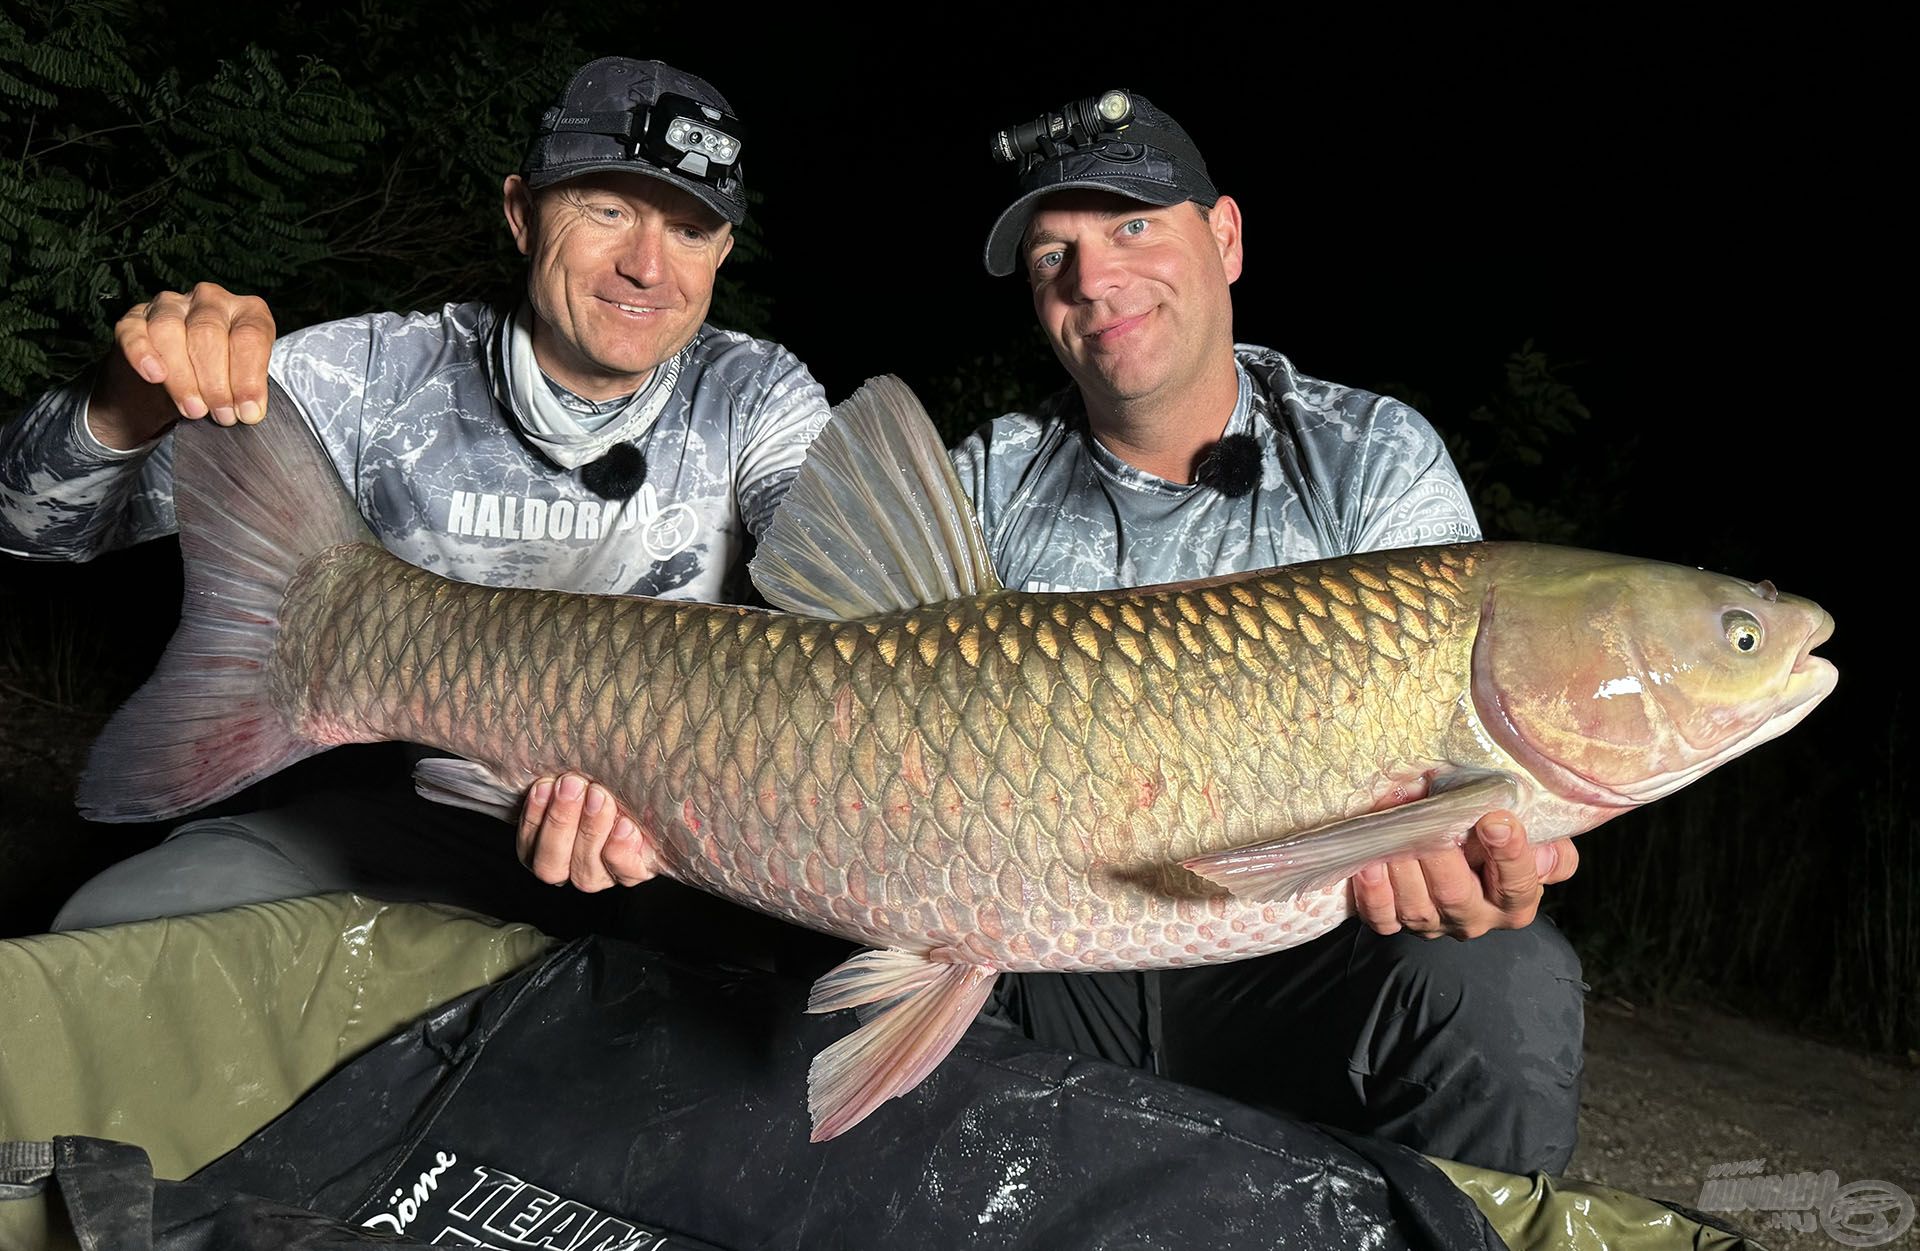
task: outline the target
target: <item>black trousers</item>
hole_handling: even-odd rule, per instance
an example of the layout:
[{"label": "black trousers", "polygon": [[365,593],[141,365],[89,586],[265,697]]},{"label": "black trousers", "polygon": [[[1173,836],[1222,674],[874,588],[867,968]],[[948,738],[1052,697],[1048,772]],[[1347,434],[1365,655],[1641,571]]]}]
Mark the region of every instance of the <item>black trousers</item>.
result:
[{"label": "black trousers", "polygon": [[1578,957],[1557,927],[1543,917],[1521,931],[1497,931],[1470,941],[1379,935],[1356,920],[1297,948],[1258,958],[1188,970],[1136,973],[1002,975],[987,1009],[1041,1042],[1145,1069],[1267,1109],[1400,1143],[1423,1153],[1518,1174],[1563,1171],[1577,1143],[1585,990]]}]

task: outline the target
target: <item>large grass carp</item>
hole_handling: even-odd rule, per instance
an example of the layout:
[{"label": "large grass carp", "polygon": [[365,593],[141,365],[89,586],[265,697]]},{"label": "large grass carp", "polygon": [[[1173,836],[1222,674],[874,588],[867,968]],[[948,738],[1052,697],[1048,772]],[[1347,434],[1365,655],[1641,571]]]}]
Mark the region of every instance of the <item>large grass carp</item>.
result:
[{"label": "large grass carp", "polygon": [[605,783],[642,832],[661,873],[778,916],[870,946],[816,984],[810,1011],[877,1005],[864,1024],[816,1058],[808,1090],[816,1140],[836,1135],[922,1079],[957,1042],[1001,971],[1169,968],[1256,956],[1315,938],[1351,913],[1346,878],[1368,863],[1454,844],[1491,808],[1515,810],[1536,842],[1577,833],[1674,790],[1799,722],[1835,685],[1834,666],[1811,652],[1833,629],[1823,609],[1762,583],[1574,548],[1488,543],[1377,552],[1179,585],[1087,593],[1022,593],[1001,589],[939,439],[905,386],[882,378],[842,405],[806,462],[752,565],[757,585],[785,611],[462,585],[398,561],[371,538],[299,414],[278,390],[257,428],[177,428],[176,489],[188,583],[181,625],[153,677],[116,716],[96,744],[79,792],[82,811],[98,820],[158,820],[209,804],[302,757],[348,741],[409,740],[461,756],[423,765],[423,793],[512,815],[532,778],[577,769]]}]

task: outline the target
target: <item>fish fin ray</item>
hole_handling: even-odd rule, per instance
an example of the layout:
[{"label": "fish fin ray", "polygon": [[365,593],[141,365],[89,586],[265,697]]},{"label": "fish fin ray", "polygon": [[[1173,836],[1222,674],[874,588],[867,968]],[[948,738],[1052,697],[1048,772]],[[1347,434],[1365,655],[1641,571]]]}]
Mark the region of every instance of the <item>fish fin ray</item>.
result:
[{"label": "fish fin ray", "polygon": [[808,453],[749,566],[755,585],[770,603],[786,611],[841,620],[857,619],[1001,589],[980,528],[939,436],[912,390],[894,376],[871,379],[839,407]]},{"label": "fish fin ray", "polygon": [[180,520],[184,589],[181,621],[152,676],[112,717],[92,746],[75,797],[81,815],[102,822],[150,821],[173,817],[217,801],[331,744],[309,741],[275,706],[268,686],[284,592],[306,559],[341,543],[374,542],[298,405],[271,380],[266,413],[259,425],[222,429],[209,422],[182,422],[173,431],[176,512]]},{"label": "fish fin ray", "polygon": [[820,978],[810,995],[807,1012],[824,1012],[879,1003],[884,1005],[871,1019],[815,1057],[809,1070],[808,1099],[813,1126],[811,1141],[825,1141],[851,1128],[884,1102],[913,1089],[943,1060],[978,1015],[999,973],[982,965],[938,963],[904,951],[882,950],[860,953]]},{"label": "fish fin ray", "polygon": [[491,768],[476,761],[458,758],[428,758],[417,763],[413,773],[416,792],[426,800],[493,816],[509,823],[518,823],[527,788],[514,786]]},{"label": "fish fin ray", "polygon": [[1412,802],[1338,821],[1277,840],[1184,860],[1182,866],[1237,897],[1276,902],[1330,887],[1349,878],[1364,866],[1395,856],[1427,853],[1458,845],[1480,816],[1494,809],[1515,807],[1520,797],[1518,784],[1508,773],[1484,776]]}]

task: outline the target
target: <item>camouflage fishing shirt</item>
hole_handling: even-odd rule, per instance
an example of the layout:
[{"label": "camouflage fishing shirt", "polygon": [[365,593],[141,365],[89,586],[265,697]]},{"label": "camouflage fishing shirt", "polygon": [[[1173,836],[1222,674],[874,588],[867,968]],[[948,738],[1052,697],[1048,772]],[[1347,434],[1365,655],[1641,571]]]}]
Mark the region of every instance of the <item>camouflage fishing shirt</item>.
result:
[{"label": "camouflage fishing shirt", "polygon": [[[1007,587],[1036,591],[1117,589],[1254,570],[1359,551],[1478,539],[1481,531],[1444,443],[1420,414],[1400,401],[1300,375],[1282,354],[1263,347],[1235,345],[1240,394],[1223,434],[1250,434],[1262,450],[1260,481],[1248,494],[1233,498],[1206,486],[1171,482],[1137,469],[1091,438],[1077,390],[1069,387],[1031,414],[1007,414],[970,435],[953,453],[956,470],[973,499],[997,571]],[[1163,1073],[1162,979],[1195,975],[1189,971],[1001,975],[983,1014],[1011,1021],[1032,1039]],[[1264,963],[1284,986],[1291,964]]]},{"label": "camouflage fishing shirt", "polygon": [[1306,377],[1276,350],[1236,344],[1239,397],[1224,433],[1251,435],[1263,451],[1260,480],[1251,493],[1235,498],[1204,486],[1171,482],[1137,469],[1091,438],[1077,390],[1069,387],[1032,414],[1010,413],[973,432],[953,453],[956,469],[975,505],[997,570],[1009,588],[1037,591],[1110,589],[1164,583],[1275,566],[1353,552],[1478,539],[1481,533],[1464,488],[1441,439],[1418,412],[1394,399]]},{"label": "camouflage fishing shirt", "polygon": [[[395,554],[420,567],[466,582],[717,601],[742,598],[748,535],[761,532],[829,412],[823,390],[799,361],[779,345],[707,326],[649,384],[674,391],[651,426],[634,441],[647,460],[645,484],[627,501],[605,501],[584,486],[578,473],[558,468],[524,442],[503,399],[494,308],[471,302],[409,315],[382,313],[325,323],[288,334],[275,343],[269,372],[300,405],[378,538]],[[104,447],[86,427],[87,381],[47,394],[0,433],[0,550],[37,558],[76,560],[174,531],[170,435],[126,453]]]}]

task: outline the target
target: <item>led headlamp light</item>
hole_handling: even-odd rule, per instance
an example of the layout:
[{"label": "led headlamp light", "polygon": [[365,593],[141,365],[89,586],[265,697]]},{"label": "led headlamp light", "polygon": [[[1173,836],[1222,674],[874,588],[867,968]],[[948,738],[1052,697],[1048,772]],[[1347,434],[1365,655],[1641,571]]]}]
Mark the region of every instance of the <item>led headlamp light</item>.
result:
[{"label": "led headlamp light", "polygon": [[730,175],[738,161],[743,144],[739,120],[683,95],[664,93],[646,114],[644,147],[648,158],[658,165],[706,182],[718,182]]},{"label": "led headlamp light", "polygon": [[991,153],[996,160],[1025,167],[1035,160],[1056,155],[1060,150],[1097,143],[1104,135],[1126,129],[1133,113],[1132,98],[1126,90],[1112,89],[1097,95],[1066,103],[1057,111],[1046,112],[1031,120],[996,132],[991,141]]},{"label": "led headlamp light", "polygon": [[686,96],[663,92],[652,106],[637,103],[631,110],[617,113],[571,114],[552,108],[543,119],[543,128],[550,133],[583,132],[618,139],[626,146],[626,156],[704,183],[721,186],[734,178],[744,143],[740,119]]}]

